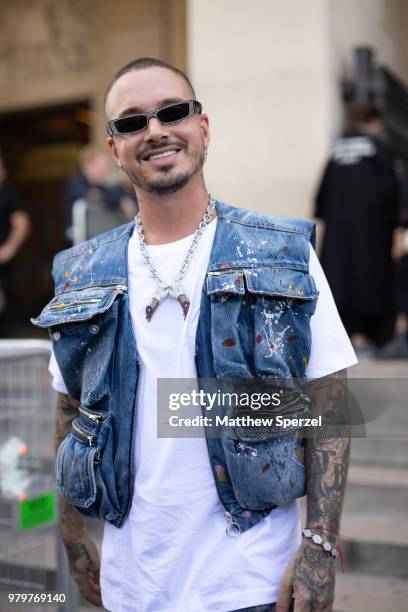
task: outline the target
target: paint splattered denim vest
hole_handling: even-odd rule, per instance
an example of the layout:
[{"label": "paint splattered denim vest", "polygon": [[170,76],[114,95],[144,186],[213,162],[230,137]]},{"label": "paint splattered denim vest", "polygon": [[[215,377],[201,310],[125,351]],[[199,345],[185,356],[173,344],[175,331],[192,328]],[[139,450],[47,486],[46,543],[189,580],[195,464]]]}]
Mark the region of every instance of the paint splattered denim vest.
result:
[{"label": "paint splattered denim vest", "polygon": [[[57,254],[54,261],[55,296],[32,323],[49,330],[56,358],[70,396],[80,401],[80,414],[58,449],[56,460],[57,487],[61,495],[83,514],[99,518],[121,527],[131,506],[134,469],[133,462],[134,418],[139,367],[137,348],[131,324],[128,295],[127,245],[134,228],[133,222]],[[304,378],[311,347],[310,319],[316,307],[317,292],[308,267],[310,242],[314,240],[314,226],[311,222],[259,214],[217,202],[217,227],[202,293],[196,340],[196,366],[199,379],[285,379],[291,381]],[[291,429],[284,435],[276,429],[255,431],[237,427],[216,438],[207,435],[208,454],[220,499],[225,509],[226,525],[231,535],[249,528],[277,507],[306,493],[302,441],[297,431]],[[298,405],[298,410],[305,412],[309,406]]]}]

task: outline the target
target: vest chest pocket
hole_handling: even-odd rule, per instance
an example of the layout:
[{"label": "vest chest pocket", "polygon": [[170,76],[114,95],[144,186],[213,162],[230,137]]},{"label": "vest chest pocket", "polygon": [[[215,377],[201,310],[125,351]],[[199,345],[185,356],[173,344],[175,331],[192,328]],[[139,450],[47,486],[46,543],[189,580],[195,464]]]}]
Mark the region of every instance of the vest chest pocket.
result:
[{"label": "vest chest pocket", "polygon": [[39,327],[48,328],[53,344],[53,349],[69,393],[73,398],[80,399],[83,406],[91,406],[97,401],[110,393],[112,373],[112,360],[114,356],[115,343],[118,321],[119,297],[127,291],[123,284],[104,287],[91,287],[66,292],[55,297],[32,322]]},{"label": "vest chest pocket", "polygon": [[[318,295],[313,277],[306,271],[277,267],[260,266],[249,268],[220,270],[207,273],[207,292],[211,301],[211,309],[213,340],[213,351],[217,376],[234,378],[239,376],[261,378],[274,377],[283,379],[304,377],[311,350],[310,320],[315,311]],[[244,357],[246,361],[246,371],[238,365]],[[221,371],[226,364],[226,375]],[[235,367],[230,367],[232,361]]]}]

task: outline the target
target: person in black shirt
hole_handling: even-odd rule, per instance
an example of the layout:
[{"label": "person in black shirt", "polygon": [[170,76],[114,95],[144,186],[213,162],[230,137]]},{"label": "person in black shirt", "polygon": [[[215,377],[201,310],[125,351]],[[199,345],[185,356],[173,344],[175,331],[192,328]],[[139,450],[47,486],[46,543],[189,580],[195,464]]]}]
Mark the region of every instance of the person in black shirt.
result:
[{"label": "person in black shirt", "polygon": [[381,336],[392,316],[392,262],[391,255],[393,231],[397,224],[398,196],[398,186],[392,151],[380,137],[382,126],[381,112],[370,103],[354,103],[351,108],[352,131],[336,141],[317,194],[315,216],[324,220],[325,230],[321,260],[344,324],[360,357],[374,355],[375,343],[381,342]]},{"label": "person in black shirt", "polygon": [[8,283],[10,276],[10,263],[18,252],[29,233],[31,225],[28,214],[23,210],[23,206],[17,195],[9,188],[6,179],[6,172],[1,156],[0,159],[0,315],[4,312],[7,301],[8,287]]}]

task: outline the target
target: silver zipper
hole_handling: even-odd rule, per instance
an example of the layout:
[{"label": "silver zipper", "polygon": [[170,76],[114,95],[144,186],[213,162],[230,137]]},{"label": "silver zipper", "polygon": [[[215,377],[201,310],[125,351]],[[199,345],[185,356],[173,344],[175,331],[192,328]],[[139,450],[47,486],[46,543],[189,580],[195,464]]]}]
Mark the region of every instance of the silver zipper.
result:
[{"label": "silver zipper", "polygon": [[227,511],[223,513],[228,523],[226,530],[226,534],[231,537],[234,537],[238,535],[241,531],[241,529],[239,525],[234,519],[231,513]]},{"label": "silver zipper", "polygon": [[91,304],[98,303],[102,301],[102,298],[96,298],[92,299],[80,300],[68,302],[55,304],[48,306],[48,310],[60,310],[65,308],[87,304]]},{"label": "silver zipper", "polygon": [[[101,302],[103,298],[102,297],[98,298],[90,298],[82,300],[74,300],[70,302],[61,303],[57,304],[51,304],[48,306],[48,310],[60,310],[69,307],[86,304],[92,304]],[[115,289],[120,293],[124,293],[127,292],[127,285],[106,285],[104,286],[95,286],[85,288],[87,289],[106,289],[110,288]],[[69,291],[83,291],[84,288],[80,289],[72,289]]]},{"label": "silver zipper", "polygon": [[86,439],[89,445],[91,447],[96,439],[96,436],[83,432],[75,422],[72,422],[72,427],[76,433],[80,435],[83,439]]},{"label": "silver zipper", "polygon": [[70,288],[69,291],[64,292],[67,293],[78,291],[83,291],[87,289],[105,289],[114,288],[119,289],[125,291],[127,291],[127,286],[125,285],[120,284],[114,285],[109,284],[107,285],[92,285],[85,287],[74,288]]},{"label": "silver zipper", "polygon": [[92,412],[82,406],[79,406],[79,412],[86,416],[87,417],[97,422],[99,422],[103,420],[107,416]]},{"label": "silver zipper", "polygon": [[218,271],[211,271],[207,272],[207,276],[216,276],[229,274],[234,273],[242,273],[243,271],[242,269],[238,268],[228,268]]}]

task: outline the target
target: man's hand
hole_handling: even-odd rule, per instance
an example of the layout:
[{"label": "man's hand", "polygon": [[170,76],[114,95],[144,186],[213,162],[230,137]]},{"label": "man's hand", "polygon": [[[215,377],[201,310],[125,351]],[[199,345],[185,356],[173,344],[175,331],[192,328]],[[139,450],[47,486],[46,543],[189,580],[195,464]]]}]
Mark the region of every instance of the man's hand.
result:
[{"label": "man's hand", "polygon": [[407,253],[407,250],[405,242],[405,234],[407,230],[404,228],[396,228],[393,233],[392,250],[392,257],[396,262]]},{"label": "man's hand", "polygon": [[65,543],[65,547],[67,552],[69,562],[70,572],[77,585],[82,596],[96,606],[102,607],[101,592],[99,579],[100,563],[98,551],[92,539],[84,532],[80,539],[74,542]]},{"label": "man's hand", "polygon": [[9,262],[14,257],[16,253],[15,248],[11,245],[7,244],[3,244],[5,245],[0,246],[0,264],[4,264]]},{"label": "man's hand", "polygon": [[14,258],[30,231],[31,226],[29,216],[24,211],[16,211],[11,215],[10,220],[11,228],[8,236],[5,242],[0,246],[0,264],[4,264]]},{"label": "man's hand", "polygon": [[335,573],[335,559],[320,546],[304,540],[301,546],[288,565],[282,580],[275,612],[289,612],[293,593],[295,598],[294,612],[332,612],[334,599]]}]

